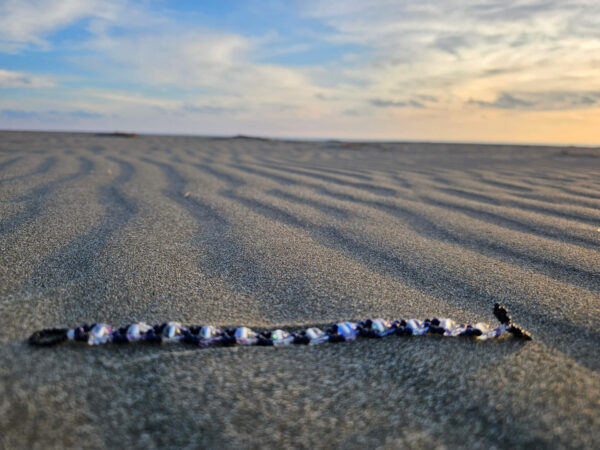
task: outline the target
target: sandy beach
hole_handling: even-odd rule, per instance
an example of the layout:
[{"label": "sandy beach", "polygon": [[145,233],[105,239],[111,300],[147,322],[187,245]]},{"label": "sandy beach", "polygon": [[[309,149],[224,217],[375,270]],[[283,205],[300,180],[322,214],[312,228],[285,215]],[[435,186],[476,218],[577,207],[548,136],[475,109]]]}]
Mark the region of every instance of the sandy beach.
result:
[{"label": "sandy beach", "polygon": [[[0,448],[162,448],[166,447],[301,448],[599,448],[600,437],[600,149],[558,147],[407,143],[294,142],[240,137],[231,139],[169,136],[118,137],[92,134],[1,132],[0,139]],[[25,340],[36,329],[97,321],[120,325],[136,321],[272,327],[327,323],[341,319],[421,317],[451,317],[462,322],[495,321],[491,311],[496,301],[505,303],[518,323],[533,334],[534,341],[473,342],[465,339],[398,337],[310,347],[197,349],[180,345],[64,346],[40,349],[30,347]]]}]

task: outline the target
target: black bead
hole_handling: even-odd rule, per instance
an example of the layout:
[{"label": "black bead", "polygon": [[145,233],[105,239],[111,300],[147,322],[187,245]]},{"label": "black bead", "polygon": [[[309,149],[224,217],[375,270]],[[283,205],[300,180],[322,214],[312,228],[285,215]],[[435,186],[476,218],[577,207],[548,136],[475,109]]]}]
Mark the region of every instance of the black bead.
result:
[{"label": "black bead", "polygon": [[161,336],[155,333],[154,329],[150,329],[145,335],[145,341],[152,343],[160,343],[162,340]]},{"label": "black bead", "polygon": [[257,338],[257,340],[256,345],[261,346],[273,346],[273,341],[270,339],[260,335]]},{"label": "black bead", "polygon": [[219,341],[220,344],[224,346],[230,346],[235,345],[237,341],[236,340],[234,336],[230,335],[226,334],[228,335],[223,335]]},{"label": "black bead", "polygon": [[295,334],[293,343],[296,344],[301,344],[306,345],[310,343],[310,339],[305,335],[296,335]]},{"label": "black bead", "polygon": [[434,318],[431,320],[431,324],[435,326],[439,326],[440,324],[440,322],[438,318]]},{"label": "black bead", "polygon": [[87,334],[84,329],[83,327],[77,327],[74,331],[74,339],[77,341],[87,341]]},{"label": "black bead", "polygon": [[435,326],[436,325],[431,325],[429,328],[429,333],[433,334],[437,334],[441,335],[444,334],[445,331],[443,327]]},{"label": "black bead", "polygon": [[400,336],[404,336],[408,334],[411,334],[410,330],[408,330],[405,326],[401,325],[396,328],[396,334]]},{"label": "black bead", "polygon": [[187,344],[195,344],[195,345],[199,344],[200,339],[199,338],[197,335],[194,335],[189,332],[186,332],[183,336],[183,337],[182,341]]},{"label": "black bead", "polygon": [[149,342],[154,343],[161,343],[162,341],[162,336],[160,335],[154,334],[150,336]]},{"label": "black bead", "polygon": [[117,333],[113,333],[112,337],[112,341],[115,343],[120,344],[126,343],[128,342],[127,337],[119,332],[115,332]]}]

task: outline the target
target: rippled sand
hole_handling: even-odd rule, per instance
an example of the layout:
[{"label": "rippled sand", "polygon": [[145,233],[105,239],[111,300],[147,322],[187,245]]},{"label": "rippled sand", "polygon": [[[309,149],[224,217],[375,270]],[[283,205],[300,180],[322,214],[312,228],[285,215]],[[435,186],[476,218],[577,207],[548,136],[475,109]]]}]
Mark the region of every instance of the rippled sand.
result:
[{"label": "rippled sand", "polygon": [[[86,135],[2,132],[0,142],[0,447],[9,448],[210,446],[256,448],[264,446],[426,448],[554,447],[599,448],[600,436],[600,149],[433,144],[308,142],[140,136],[133,138]],[[23,341],[34,329],[96,321],[124,324],[134,320],[261,326],[321,323],[343,318],[449,316],[461,321],[493,321],[492,308],[495,301],[503,301],[520,324],[533,333],[535,341],[471,342],[463,339],[399,338],[314,347],[219,349],[199,350],[181,346],[131,346],[31,348]]]}]

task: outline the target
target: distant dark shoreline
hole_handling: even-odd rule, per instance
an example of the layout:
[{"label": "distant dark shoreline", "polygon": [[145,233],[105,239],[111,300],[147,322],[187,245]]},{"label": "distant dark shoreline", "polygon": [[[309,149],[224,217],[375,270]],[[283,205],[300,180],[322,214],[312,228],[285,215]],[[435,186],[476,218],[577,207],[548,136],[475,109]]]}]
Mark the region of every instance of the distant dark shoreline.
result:
[{"label": "distant dark shoreline", "polygon": [[337,138],[325,138],[270,136],[256,136],[243,134],[229,135],[184,134],[133,132],[107,132],[88,130],[84,131],[76,130],[38,130],[16,129],[0,129],[0,133],[45,133],[95,135],[99,137],[183,137],[213,139],[224,139],[251,140],[271,142],[296,142],[342,144],[406,144],[479,146],[502,147],[529,147],[533,148],[596,149],[600,150],[600,144],[542,143],[512,142],[508,141],[504,142],[450,141],[410,140],[393,140]]}]

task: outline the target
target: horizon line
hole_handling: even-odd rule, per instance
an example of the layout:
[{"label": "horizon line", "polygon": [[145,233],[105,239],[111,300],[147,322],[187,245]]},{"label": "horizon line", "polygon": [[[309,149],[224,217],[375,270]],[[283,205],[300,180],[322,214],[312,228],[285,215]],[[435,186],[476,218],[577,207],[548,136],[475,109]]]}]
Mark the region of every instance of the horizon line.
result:
[{"label": "horizon line", "polygon": [[119,134],[131,134],[143,136],[188,137],[226,139],[238,139],[242,138],[278,141],[313,142],[383,143],[398,144],[406,143],[411,144],[440,144],[465,145],[510,146],[551,147],[561,147],[595,149],[600,150],[600,143],[578,143],[531,141],[488,141],[410,139],[391,139],[324,137],[303,137],[284,135],[266,135],[241,133],[231,134],[218,134],[214,135],[206,134],[155,132],[141,132],[129,130],[79,130],[57,129],[53,130],[37,129],[8,129],[0,128],[0,133],[9,132],[39,133],[99,134],[104,135]]}]

